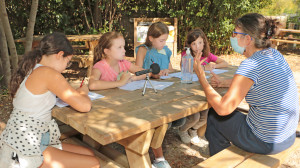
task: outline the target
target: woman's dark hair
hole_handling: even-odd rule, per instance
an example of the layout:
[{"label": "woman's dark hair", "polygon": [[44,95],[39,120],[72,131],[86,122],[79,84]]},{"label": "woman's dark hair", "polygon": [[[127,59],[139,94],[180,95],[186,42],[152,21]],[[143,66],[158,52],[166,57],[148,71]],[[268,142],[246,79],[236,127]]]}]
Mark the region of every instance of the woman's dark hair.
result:
[{"label": "woman's dark hair", "polygon": [[156,22],[152,24],[151,25],[148,30],[146,40],[145,45],[149,47],[152,47],[152,44],[150,40],[149,41],[149,36],[152,36],[153,38],[157,38],[161,36],[161,35],[168,34],[169,34],[169,30],[166,24],[165,24],[161,22]]},{"label": "woman's dark hair", "polygon": [[37,47],[31,51],[25,54],[21,60],[19,62],[17,70],[14,73],[11,79],[10,86],[10,92],[13,99],[15,95],[19,87],[19,86],[26,76],[30,74],[36,64],[40,62],[42,58],[42,56],[46,56],[54,54],[56,54],[61,51],[65,52],[64,53],[64,57],[68,56],[73,54],[73,49],[70,43],[66,37],[63,33],[54,32],[54,33],[47,35],[42,39]]},{"label": "woman's dark hair", "polygon": [[[204,43],[203,50],[202,52],[204,57],[208,57],[210,53],[210,50],[209,43],[206,36],[202,30],[198,28],[193,30],[192,30],[188,33],[186,43],[187,46],[190,47],[191,43],[198,39],[199,37],[202,38]],[[191,52],[192,56],[194,56],[194,54],[195,53]]]},{"label": "woman's dark hair", "polygon": [[271,45],[270,38],[275,35],[277,28],[278,21],[270,19],[266,19],[263,15],[256,13],[250,13],[245,15],[244,15],[236,20],[236,26],[240,28],[245,33],[249,35],[253,38],[255,39],[255,47],[258,48],[269,48]]},{"label": "woman's dark hair", "polygon": [[94,55],[93,64],[97,63],[99,61],[103,58],[106,58],[106,56],[104,52],[104,49],[108,49],[111,48],[113,40],[124,36],[121,33],[113,31],[114,32],[108,32],[103,34],[100,38],[97,45],[94,49]]}]

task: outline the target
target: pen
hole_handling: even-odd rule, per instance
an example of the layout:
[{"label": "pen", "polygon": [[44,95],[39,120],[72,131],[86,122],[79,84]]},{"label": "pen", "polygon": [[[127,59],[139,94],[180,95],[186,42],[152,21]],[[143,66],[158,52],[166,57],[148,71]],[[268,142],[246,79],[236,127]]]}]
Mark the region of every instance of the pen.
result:
[{"label": "pen", "polygon": [[83,83],[85,79],[85,77],[84,77],[81,83],[80,87],[82,87]]},{"label": "pen", "polygon": [[208,62],[204,61],[206,64],[210,64]]}]

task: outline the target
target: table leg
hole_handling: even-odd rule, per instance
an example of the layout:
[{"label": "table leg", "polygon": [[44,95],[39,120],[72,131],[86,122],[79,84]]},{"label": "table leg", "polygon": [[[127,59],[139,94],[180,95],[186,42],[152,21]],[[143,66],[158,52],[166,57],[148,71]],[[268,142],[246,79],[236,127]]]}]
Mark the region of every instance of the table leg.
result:
[{"label": "table leg", "polygon": [[151,146],[154,149],[156,149],[162,146],[163,141],[168,127],[168,124],[165,124],[155,129],[154,135],[152,139]]},{"label": "table leg", "polygon": [[154,129],[151,129],[136,135],[134,135],[118,142],[119,144],[124,145],[127,156],[129,164],[131,168],[149,168],[151,167],[151,163],[148,151],[150,146],[151,141],[154,133]]}]

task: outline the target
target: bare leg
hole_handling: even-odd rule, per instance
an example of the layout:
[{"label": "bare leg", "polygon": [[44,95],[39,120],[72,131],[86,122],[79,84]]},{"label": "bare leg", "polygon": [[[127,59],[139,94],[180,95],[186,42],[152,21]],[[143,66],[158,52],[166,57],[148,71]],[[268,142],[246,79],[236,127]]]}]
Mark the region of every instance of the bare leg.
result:
[{"label": "bare leg", "polygon": [[163,154],[162,147],[160,147],[156,149],[152,148],[152,150],[154,154],[155,158],[164,157]]},{"label": "bare leg", "polygon": [[87,168],[99,168],[100,166],[99,160],[95,157],[93,156],[92,152],[88,149],[80,146],[67,144],[63,143],[63,150],[58,149],[53,147],[47,147],[45,151],[43,153],[44,157],[44,161],[42,165],[41,164],[41,168],[52,168],[50,167],[61,168],[65,167],[80,168],[84,167]]},{"label": "bare leg", "polygon": [[84,155],[95,156],[94,152],[91,150],[82,146],[70,144],[64,143],[62,143],[62,147],[64,151],[72,152],[75,153]]}]

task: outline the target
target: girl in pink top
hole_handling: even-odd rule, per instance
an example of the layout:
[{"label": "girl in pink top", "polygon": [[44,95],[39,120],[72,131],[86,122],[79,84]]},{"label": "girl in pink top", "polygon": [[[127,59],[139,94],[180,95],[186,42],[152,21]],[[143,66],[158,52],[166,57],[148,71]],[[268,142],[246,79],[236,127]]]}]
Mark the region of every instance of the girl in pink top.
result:
[{"label": "girl in pink top", "polygon": [[[204,65],[205,70],[212,70],[216,68],[223,68],[228,66],[228,63],[224,60],[220,58],[219,58],[211,53],[210,54],[210,49],[208,41],[206,36],[201,29],[194,29],[188,33],[187,38],[186,45],[191,48],[191,53],[193,57],[199,53],[203,52],[202,53],[202,55],[201,60],[207,57],[207,59],[206,61],[201,64]],[[181,57],[182,56],[186,55],[186,51],[184,51],[181,53]]]},{"label": "girl in pink top", "polygon": [[[210,49],[208,41],[205,35],[201,29],[194,29],[188,33],[186,43],[187,46],[190,47],[192,56],[194,57],[197,55],[202,53],[202,57],[200,58],[201,60],[205,58],[208,58],[202,64],[204,69],[207,70],[212,70],[216,68],[223,68],[228,66],[228,63],[224,60],[210,53]],[[207,114],[208,110],[204,110],[194,114],[187,117],[186,118],[186,123],[182,126],[179,129],[178,133],[181,139],[184,143],[190,143],[196,144],[201,147],[204,147],[200,149],[200,153],[206,151],[207,145],[208,142],[204,139],[203,138],[199,138],[197,132],[198,129],[206,124]],[[186,50],[181,53],[182,56],[186,55]]]},{"label": "girl in pink top", "polygon": [[89,81],[89,90],[96,90],[113,88],[122,86],[131,81],[145,79],[146,75],[137,76],[133,76],[130,74],[139,71],[144,69],[135,65],[128,61],[124,60],[125,55],[125,51],[124,47],[125,45],[125,41],[121,33],[115,32],[108,32],[103,34],[99,40],[98,44],[95,48],[94,55],[94,64],[91,75]]}]

